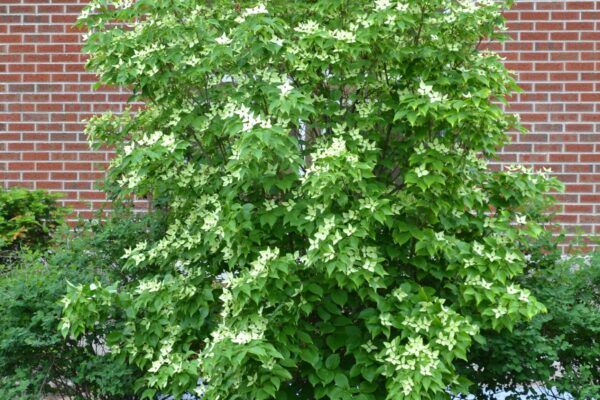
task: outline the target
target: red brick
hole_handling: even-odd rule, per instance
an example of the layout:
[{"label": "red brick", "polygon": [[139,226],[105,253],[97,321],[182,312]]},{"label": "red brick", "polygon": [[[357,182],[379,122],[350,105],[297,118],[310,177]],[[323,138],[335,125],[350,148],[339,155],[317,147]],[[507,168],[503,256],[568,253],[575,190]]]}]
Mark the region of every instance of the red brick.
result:
[{"label": "red brick", "polygon": [[594,1],[567,1],[566,4],[568,10],[589,10],[594,9]]},{"label": "red brick", "polygon": [[570,152],[581,153],[586,152],[590,152],[594,151],[593,148],[594,146],[591,144],[566,144],[565,147],[565,151]]},{"label": "red brick", "polygon": [[580,92],[593,91],[594,89],[594,83],[592,82],[577,82],[575,83],[571,82],[567,82],[566,84],[565,82],[565,90],[567,91]]},{"label": "red brick", "polygon": [[575,41],[580,39],[580,32],[564,31],[562,32],[551,32],[550,35],[550,39],[554,41]]},{"label": "red brick", "polygon": [[537,71],[562,71],[565,69],[565,65],[562,63],[555,62],[551,62],[545,63],[541,62],[535,64],[535,68],[533,68]]},{"label": "red brick", "polygon": [[550,18],[550,13],[546,12],[541,12],[537,11],[539,12],[522,12],[519,14],[519,18],[526,21],[529,20],[540,21],[549,20]]},{"label": "red brick", "polygon": [[581,13],[577,12],[570,12],[559,11],[555,12],[552,12],[551,15],[552,20],[566,20],[564,21],[571,20],[579,20],[581,17]]},{"label": "red brick", "polygon": [[581,120],[584,121],[589,121],[600,122],[600,114],[595,113],[593,114],[582,114],[581,116]]},{"label": "red brick", "polygon": [[580,177],[580,181],[583,182],[591,182],[600,183],[600,174],[582,174]]},{"label": "red brick", "polygon": [[594,185],[590,184],[569,184],[565,185],[565,190],[570,193],[593,193],[594,191]]},{"label": "red brick", "polygon": [[595,41],[600,40],[600,32],[581,32],[581,40],[586,40]]},{"label": "red brick", "polygon": [[551,113],[550,116],[550,120],[554,122],[578,121],[579,117],[579,114],[575,113]]},{"label": "red brick", "polygon": [[565,46],[567,51],[593,51],[595,46],[593,42],[569,42],[565,44]]},{"label": "red brick", "polygon": [[581,202],[584,203],[600,203],[600,195],[581,195],[580,198]]},{"label": "red brick", "polygon": [[571,104],[567,103],[566,105],[565,103],[566,111],[570,112],[573,111],[579,112],[586,111],[593,111],[594,105],[595,104],[577,103]]},{"label": "red brick", "polygon": [[600,162],[600,154],[581,154],[580,157],[580,161],[584,163],[589,162],[595,163]]},{"label": "red brick", "polygon": [[563,9],[565,8],[565,4],[561,1],[551,1],[549,2],[541,1],[539,2],[535,2],[535,8],[538,10],[552,10]]},{"label": "red brick", "polygon": [[573,52],[572,53],[568,52],[554,52],[550,54],[550,59],[553,61],[579,60],[581,53]]},{"label": "red brick", "polygon": [[520,32],[519,37],[518,39],[523,41],[542,40],[548,40],[549,36],[549,32],[540,32],[531,31],[527,32]]},{"label": "red brick", "polygon": [[589,213],[593,213],[594,209],[594,206],[590,205],[565,205],[564,210],[565,213],[572,213],[576,214]]},{"label": "red brick", "polygon": [[564,30],[565,24],[565,23],[559,20],[555,21],[549,22],[536,22],[535,25],[535,31],[544,31],[548,32],[553,31],[560,31]]}]

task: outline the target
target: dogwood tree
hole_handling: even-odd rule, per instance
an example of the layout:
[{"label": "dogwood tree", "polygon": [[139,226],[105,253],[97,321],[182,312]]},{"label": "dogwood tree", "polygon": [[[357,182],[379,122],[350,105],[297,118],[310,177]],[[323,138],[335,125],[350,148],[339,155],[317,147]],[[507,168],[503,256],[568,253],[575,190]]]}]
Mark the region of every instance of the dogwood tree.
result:
[{"label": "dogwood tree", "polygon": [[127,87],[146,105],[134,114],[99,116],[90,121],[86,131],[93,142],[117,148],[107,180],[114,196],[150,196],[166,205],[170,225],[161,240],[150,242],[143,239],[126,253],[125,279],[107,288],[97,284],[72,288],[64,301],[63,333],[75,336],[121,312],[128,321],[106,338],[114,354],[145,371],[137,386],[146,398],[162,392],[179,396],[192,390],[208,399],[446,399],[450,392],[467,392],[469,382],[457,373],[453,364],[462,359],[482,328],[503,329],[543,311],[543,306],[511,280],[524,270],[523,245],[542,232],[537,219],[547,200],[543,194],[557,185],[545,175],[523,167],[491,172],[486,163],[507,140],[506,131],[520,126],[515,116],[504,113],[500,105],[517,86],[497,55],[480,49],[481,38],[501,40],[503,2],[490,0],[272,0],[265,2],[210,0],[92,0],[79,21],[88,28],[89,67],[99,75],[99,83]]}]

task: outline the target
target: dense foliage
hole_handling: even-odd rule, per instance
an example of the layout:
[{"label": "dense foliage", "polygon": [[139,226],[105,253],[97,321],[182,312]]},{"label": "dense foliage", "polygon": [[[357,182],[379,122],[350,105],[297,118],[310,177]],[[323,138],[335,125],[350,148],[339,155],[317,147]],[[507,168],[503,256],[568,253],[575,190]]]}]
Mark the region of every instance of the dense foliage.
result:
[{"label": "dense foliage", "polygon": [[7,261],[2,259],[10,256],[14,251],[25,247],[33,249],[41,249],[46,247],[53,231],[62,223],[65,211],[55,202],[59,195],[53,195],[40,190],[32,191],[21,188],[14,188],[7,190],[0,188],[0,264]]},{"label": "dense foliage", "polygon": [[501,40],[503,1],[458,0],[331,0],[248,2],[180,0],[91,1],[80,21],[90,30],[86,47],[90,66],[104,84],[129,86],[146,106],[134,115],[94,117],[86,130],[93,142],[117,148],[109,177],[114,196],[146,195],[165,200],[169,227],[155,242],[143,237],[125,253],[124,279],[112,285],[77,285],[66,296],[62,330],[76,337],[123,314],[126,320],[106,337],[113,352],[145,372],[136,387],[148,398],[159,392],[179,395],[192,390],[208,399],[445,399],[449,392],[467,391],[469,381],[455,368],[483,329],[503,329],[536,315],[545,308],[515,281],[526,265],[521,246],[542,232],[536,217],[548,202],[543,194],[558,186],[542,173],[519,167],[491,172],[484,161],[506,142],[506,131],[520,124],[498,106],[517,86],[497,55],[479,50],[477,44],[483,37]]},{"label": "dense foliage", "polygon": [[85,224],[57,239],[55,246],[45,252],[31,253],[21,252],[15,263],[5,275],[0,276],[0,379],[0,399],[38,400],[49,393],[80,400],[114,400],[135,399],[133,383],[139,374],[135,369],[115,361],[111,354],[107,354],[104,339],[106,332],[119,325],[121,317],[93,327],[80,340],[64,339],[57,329],[60,319],[62,306],[59,301],[67,292],[67,281],[73,284],[94,283],[97,278],[106,283],[120,275],[119,265],[124,248],[138,240],[139,236],[148,236],[159,229],[155,217],[139,220],[125,213],[118,213],[112,219],[101,224]]},{"label": "dense foliage", "polygon": [[[475,346],[469,355],[469,359],[476,367],[468,372],[473,380],[480,383],[480,388],[509,391],[516,394],[525,393],[532,389],[537,389],[539,396],[529,395],[528,399],[600,399],[600,291],[600,250],[590,256],[569,258],[541,269],[536,266],[532,273],[522,279],[523,286],[530,288],[532,292],[548,309],[548,313],[536,316],[531,322],[518,324],[512,332],[495,333],[487,332],[487,343]],[[483,399],[489,398],[480,390],[476,397]]]}]

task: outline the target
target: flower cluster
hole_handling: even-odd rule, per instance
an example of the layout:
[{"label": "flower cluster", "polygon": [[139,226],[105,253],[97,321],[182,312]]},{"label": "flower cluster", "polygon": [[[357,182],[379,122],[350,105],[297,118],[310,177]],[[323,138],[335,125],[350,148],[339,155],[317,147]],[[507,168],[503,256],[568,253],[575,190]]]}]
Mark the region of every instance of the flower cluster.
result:
[{"label": "flower cluster", "polygon": [[419,88],[417,90],[418,94],[429,99],[431,103],[441,102],[448,99],[447,95],[443,95],[438,92],[433,90],[433,85],[427,85],[422,79],[419,84]]}]

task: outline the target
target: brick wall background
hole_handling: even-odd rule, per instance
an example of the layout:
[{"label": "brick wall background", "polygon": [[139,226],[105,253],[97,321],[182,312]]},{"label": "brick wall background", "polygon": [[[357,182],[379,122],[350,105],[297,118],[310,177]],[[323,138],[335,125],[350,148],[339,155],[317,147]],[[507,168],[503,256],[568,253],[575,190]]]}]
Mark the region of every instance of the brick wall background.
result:
[{"label": "brick wall background", "polygon": [[[71,27],[86,0],[0,0],[0,181],[4,187],[16,185],[65,192],[65,202],[83,217],[102,204],[103,195],[94,189],[94,182],[103,175],[101,170],[108,162],[108,152],[91,152],[82,131],[82,121],[91,115],[109,110],[120,111],[128,95],[120,90],[102,89],[94,92],[89,88],[95,77],[83,71],[83,56],[79,54],[81,35]],[[514,9],[506,13],[509,30],[514,40],[503,45],[489,45],[506,57],[506,65],[516,72],[524,92],[514,96],[511,111],[518,112],[531,134],[515,137],[512,144],[503,149],[500,164],[521,163],[551,168],[566,185],[566,193],[558,197],[564,206],[556,219],[570,229],[579,228],[588,233],[600,234],[600,1],[541,0],[537,1],[516,1]]]},{"label": "brick wall background", "polygon": [[114,89],[102,89],[92,92],[91,85],[95,80],[94,74],[84,72],[84,56],[80,54],[81,33],[72,26],[87,0],[0,0],[0,181],[4,187],[18,186],[62,192],[65,196],[64,203],[84,218],[89,216],[91,210],[100,208],[105,195],[95,189],[97,180],[103,176],[101,171],[108,163],[108,152],[91,152],[83,132],[84,121],[92,115],[109,110],[120,111],[128,96],[125,92]]},{"label": "brick wall background", "polygon": [[513,143],[505,148],[501,157],[502,163],[520,163],[550,168],[565,184],[566,192],[558,197],[563,206],[557,218],[560,223],[571,231],[580,230],[589,234],[600,234],[600,1],[517,1],[513,9],[506,13],[509,31],[513,40],[504,44],[491,46],[505,57],[507,67],[516,72],[520,85],[525,91],[514,96],[511,111],[519,113],[530,134],[513,137]]}]

